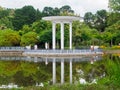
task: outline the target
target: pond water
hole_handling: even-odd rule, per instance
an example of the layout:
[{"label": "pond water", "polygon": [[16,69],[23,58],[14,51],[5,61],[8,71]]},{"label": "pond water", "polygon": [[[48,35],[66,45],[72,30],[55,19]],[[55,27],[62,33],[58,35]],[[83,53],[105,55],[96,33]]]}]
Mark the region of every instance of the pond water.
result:
[{"label": "pond water", "polygon": [[9,84],[16,85],[19,87],[24,86],[41,86],[50,84],[50,85],[54,84],[75,83],[97,83],[97,80],[106,76],[106,64],[105,62],[109,59],[115,60],[117,56],[117,59],[120,59],[120,56],[112,55],[106,55],[102,56],[90,56],[72,57],[58,57],[60,58],[54,57],[0,57],[0,84],[1,86],[6,85],[11,85]]}]

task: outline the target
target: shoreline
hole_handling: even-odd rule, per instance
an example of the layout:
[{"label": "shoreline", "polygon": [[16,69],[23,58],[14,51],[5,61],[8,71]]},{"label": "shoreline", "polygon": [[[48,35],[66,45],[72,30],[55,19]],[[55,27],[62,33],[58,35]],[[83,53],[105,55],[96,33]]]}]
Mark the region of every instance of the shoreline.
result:
[{"label": "shoreline", "polygon": [[105,53],[101,51],[97,51],[83,50],[27,50],[23,51],[17,50],[8,50],[10,51],[4,50],[0,50],[0,56],[24,56],[39,57],[72,57],[87,56],[93,56],[102,55]]},{"label": "shoreline", "polygon": [[106,54],[116,54],[120,53],[120,50],[103,50],[103,53]]},{"label": "shoreline", "polygon": [[46,52],[42,53],[44,52],[41,52],[41,50],[35,50],[37,51],[31,50],[27,51],[21,50],[0,50],[0,56],[29,56],[36,57],[34,56],[39,57],[72,57],[87,56],[93,56],[107,54],[120,54],[120,50],[103,50],[100,52],[95,51],[89,52],[90,51],[82,52],[81,50],[80,54],[78,51],[78,53],[74,52],[74,51],[69,53],[68,51],[68,53],[64,52],[60,52],[56,53],[55,52],[51,53],[50,51],[50,53],[44,50]]}]

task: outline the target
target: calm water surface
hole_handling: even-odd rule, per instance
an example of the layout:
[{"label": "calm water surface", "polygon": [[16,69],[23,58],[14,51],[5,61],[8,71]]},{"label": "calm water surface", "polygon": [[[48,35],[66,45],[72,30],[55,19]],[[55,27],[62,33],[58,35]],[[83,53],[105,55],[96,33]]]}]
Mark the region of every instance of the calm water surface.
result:
[{"label": "calm water surface", "polygon": [[[74,83],[96,83],[98,79],[99,79],[106,76],[106,72],[105,65],[106,59],[110,58],[111,59],[115,59],[116,56],[112,55],[106,55],[102,56],[92,56],[86,57],[88,56],[74,57],[63,57],[65,58],[59,57],[60,58],[52,57],[53,58],[47,57],[46,58],[40,57],[0,57],[0,85],[8,85],[12,83],[12,84],[17,85],[20,87],[23,86],[38,86],[42,84],[45,86],[46,85],[51,84],[49,85],[55,84]],[[120,56],[117,56],[118,59],[120,59]]]}]

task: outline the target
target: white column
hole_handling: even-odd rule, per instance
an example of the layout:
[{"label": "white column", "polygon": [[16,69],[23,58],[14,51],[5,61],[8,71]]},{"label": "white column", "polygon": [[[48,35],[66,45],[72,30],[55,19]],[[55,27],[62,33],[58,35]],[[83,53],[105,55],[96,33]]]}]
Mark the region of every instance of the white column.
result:
[{"label": "white column", "polygon": [[68,48],[72,49],[72,22],[70,22],[69,25],[70,26],[69,33],[69,41],[70,39],[69,43],[70,47]]},{"label": "white column", "polygon": [[72,84],[72,59],[70,59],[70,84]]},{"label": "white column", "polygon": [[55,49],[56,47],[56,23],[53,22],[52,25],[52,48]]},{"label": "white column", "polygon": [[61,84],[65,83],[64,82],[64,59],[61,59]]},{"label": "white column", "polygon": [[64,24],[65,23],[61,22],[61,48],[63,51],[64,47]]},{"label": "white column", "polygon": [[57,83],[56,82],[56,62],[54,57],[53,59],[53,63],[52,61],[53,65],[52,64],[53,68],[52,67],[53,71],[52,69],[53,75],[53,84]]}]

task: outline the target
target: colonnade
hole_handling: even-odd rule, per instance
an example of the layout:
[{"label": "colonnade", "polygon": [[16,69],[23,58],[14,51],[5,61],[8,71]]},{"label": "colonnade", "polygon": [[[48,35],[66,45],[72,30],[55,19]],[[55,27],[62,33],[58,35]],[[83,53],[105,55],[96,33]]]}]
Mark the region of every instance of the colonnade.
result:
[{"label": "colonnade", "polygon": [[[55,49],[56,49],[56,26],[57,22],[52,22],[52,48]],[[59,22],[61,27],[60,29],[61,29],[60,33],[61,31],[61,50],[64,50],[64,25],[66,22]],[[67,22],[69,25],[69,48],[72,49],[72,22],[68,21],[70,22]]]}]

